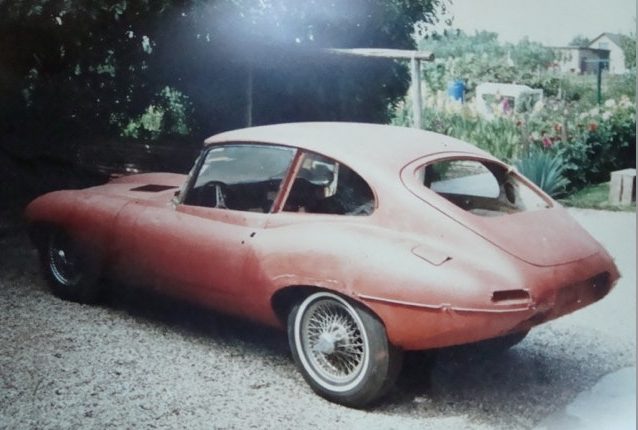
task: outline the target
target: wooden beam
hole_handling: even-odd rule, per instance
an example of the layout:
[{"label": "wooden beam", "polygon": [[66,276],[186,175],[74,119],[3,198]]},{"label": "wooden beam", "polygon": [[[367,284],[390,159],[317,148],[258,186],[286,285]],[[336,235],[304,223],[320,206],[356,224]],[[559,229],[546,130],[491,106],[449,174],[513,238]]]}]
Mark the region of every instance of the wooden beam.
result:
[{"label": "wooden beam", "polygon": [[411,60],[414,58],[425,61],[434,61],[434,56],[431,52],[411,50],[390,49],[372,48],[361,48],[347,49],[329,48],[324,51],[339,55],[370,57],[398,59]]}]

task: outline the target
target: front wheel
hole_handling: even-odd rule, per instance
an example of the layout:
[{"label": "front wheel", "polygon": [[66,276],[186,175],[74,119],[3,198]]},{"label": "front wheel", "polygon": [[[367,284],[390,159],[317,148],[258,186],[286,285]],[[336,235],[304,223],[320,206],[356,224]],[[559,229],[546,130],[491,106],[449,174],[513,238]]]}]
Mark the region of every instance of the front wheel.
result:
[{"label": "front wheel", "polygon": [[50,286],[53,293],[62,299],[85,303],[95,302],[99,294],[98,283],[99,273],[97,261],[69,235],[64,230],[52,229],[47,236],[47,240],[40,251],[43,266]]},{"label": "front wheel", "polygon": [[293,308],[288,317],[288,333],[290,346],[295,362],[305,379],[316,393],[331,401],[352,407],[362,407],[384,395],[393,385],[398,375],[402,360],[402,352],[388,342],[384,326],[371,312],[356,304],[352,304],[338,295],[327,292],[319,292],[311,295]]}]

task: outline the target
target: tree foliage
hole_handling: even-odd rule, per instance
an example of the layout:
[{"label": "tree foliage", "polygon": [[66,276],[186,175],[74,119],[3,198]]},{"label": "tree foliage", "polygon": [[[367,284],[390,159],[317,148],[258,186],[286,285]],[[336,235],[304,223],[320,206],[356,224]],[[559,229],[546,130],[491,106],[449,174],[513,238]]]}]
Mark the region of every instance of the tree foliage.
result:
[{"label": "tree foliage", "polygon": [[326,54],[321,48],[381,47],[409,49],[415,47],[411,35],[416,21],[434,22],[436,8],[448,0],[347,0],[333,1],[303,0],[0,0],[0,115],[0,133],[38,142],[61,142],[69,139],[80,140],[96,135],[133,137],[151,139],[186,135],[198,139],[221,130],[243,126],[246,121],[247,91],[252,80],[253,117],[255,124],[301,120],[339,120],[386,121],[389,107],[404,94],[408,84],[407,67],[390,60],[345,59]]},{"label": "tree foliage", "polygon": [[622,46],[621,47],[625,56],[625,66],[630,69],[636,69],[636,37],[634,33],[629,36],[623,35],[621,41]]},{"label": "tree foliage", "polygon": [[539,70],[545,70],[546,66],[554,59],[554,52],[538,43],[523,39],[516,44],[499,42],[497,33],[482,31],[470,35],[458,30],[429,37],[418,42],[421,49],[433,52],[436,59],[434,63],[426,64],[424,68],[424,78],[428,89],[435,92],[445,90],[449,81],[459,79],[464,81],[467,95],[471,97],[477,84],[483,82],[521,83],[545,90],[545,95],[556,95],[559,87],[559,79],[539,74]]},{"label": "tree foliage", "polygon": [[569,41],[568,46],[577,47],[588,47],[591,42],[591,40],[585,36],[581,34],[577,34],[579,35],[574,36],[570,42]]},{"label": "tree foliage", "polygon": [[435,34],[428,38],[422,39],[419,43],[420,49],[431,51],[436,57],[442,59],[460,57],[470,53],[476,56],[481,56],[486,55],[496,59],[507,55],[507,47],[498,42],[498,34],[493,32],[482,31],[469,35],[460,30],[454,30],[452,31],[445,31],[440,34]]},{"label": "tree foliage", "polygon": [[553,50],[537,42],[530,41],[528,38],[524,38],[511,48],[511,55],[512,59],[516,65],[528,70],[544,70],[554,59],[554,54]]}]

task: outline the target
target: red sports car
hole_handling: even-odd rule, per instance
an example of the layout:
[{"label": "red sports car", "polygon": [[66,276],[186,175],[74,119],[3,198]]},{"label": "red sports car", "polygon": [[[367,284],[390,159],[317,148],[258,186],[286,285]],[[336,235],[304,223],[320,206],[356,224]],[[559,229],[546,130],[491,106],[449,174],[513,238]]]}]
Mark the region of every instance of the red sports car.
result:
[{"label": "red sports car", "polygon": [[382,125],[343,123],[297,123],[248,128],[210,137],[189,175],[158,173],[119,177],[100,187],[52,192],[36,199],[25,210],[53,292],[63,298],[86,303],[97,299],[103,274],[203,304],[215,310],[287,329],[294,361],[313,390],[329,400],[359,408],[380,397],[391,387],[400,369],[403,351],[429,349],[489,340],[506,348],[522,340],[530,328],[593,303],[606,295],[620,276],[609,254],[554,201],[513,169],[472,145],[436,133]]}]

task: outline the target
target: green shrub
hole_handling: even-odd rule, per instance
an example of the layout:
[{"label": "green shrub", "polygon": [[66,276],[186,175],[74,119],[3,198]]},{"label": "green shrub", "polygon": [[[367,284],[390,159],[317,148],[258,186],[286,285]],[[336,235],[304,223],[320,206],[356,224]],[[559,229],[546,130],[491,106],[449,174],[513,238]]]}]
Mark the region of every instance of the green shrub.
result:
[{"label": "green shrub", "polygon": [[570,188],[578,190],[588,184],[593,184],[608,181],[610,172],[624,168],[635,167],[636,139],[635,105],[627,98],[623,97],[618,102],[612,99],[606,101],[601,108],[595,108],[577,115],[571,124],[572,129],[569,138],[566,142],[560,142],[557,147],[566,163],[565,175],[570,181]]},{"label": "green shrub", "polygon": [[535,148],[529,151],[519,160],[515,164],[520,173],[532,181],[540,188],[552,197],[558,197],[565,193],[569,182],[563,175],[565,167],[561,156],[553,152]]},{"label": "green shrub", "polygon": [[634,68],[621,75],[606,75],[603,79],[603,96],[607,99],[611,99],[620,100],[623,96],[627,97],[631,100],[636,100],[636,69]]},{"label": "green shrub", "polygon": [[[439,109],[432,107],[426,107],[423,111],[422,123],[424,129],[447,135],[473,144],[506,162],[511,162],[517,157],[521,144],[521,135],[516,124],[505,118],[497,118],[492,121],[487,121],[479,117],[470,109],[466,106],[451,103],[450,108]],[[410,126],[412,122],[411,109],[403,103],[396,111],[392,121],[393,125]]]},{"label": "green shrub", "polygon": [[449,135],[474,144],[498,158],[506,162],[512,162],[517,156],[521,140],[520,134],[515,125],[510,121],[501,117],[491,121],[486,121],[479,118],[466,119],[460,115],[451,116],[451,122],[449,131]]},{"label": "green shrub", "polygon": [[154,97],[152,103],[147,106],[144,112],[137,116],[125,121],[122,116],[111,115],[111,123],[117,124],[120,128],[120,133],[122,137],[134,138],[139,138],[147,140],[157,140],[161,135],[172,136],[184,136],[189,134],[191,130],[189,123],[189,116],[192,110],[188,97],[176,89],[167,86]]}]

